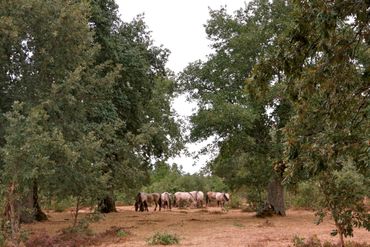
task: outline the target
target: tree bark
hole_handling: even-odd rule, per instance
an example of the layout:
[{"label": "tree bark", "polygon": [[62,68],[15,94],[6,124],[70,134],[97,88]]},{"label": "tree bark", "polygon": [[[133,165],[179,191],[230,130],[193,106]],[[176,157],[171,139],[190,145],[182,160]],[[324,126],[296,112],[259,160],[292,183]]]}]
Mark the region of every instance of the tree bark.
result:
[{"label": "tree bark", "polygon": [[268,196],[267,200],[270,205],[271,205],[273,210],[275,214],[279,215],[284,216],[286,215],[285,210],[285,203],[284,188],[282,184],[281,183],[281,179],[276,176],[270,181],[270,182],[268,186]]},{"label": "tree bark", "polygon": [[100,213],[106,213],[117,212],[116,206],[115,204],[115,200],[113,196],[114,195],[107,195],[99,202],[98,209]]},{"label": "tree bark", "polygon": [[77,223],[78,215],[80,209],[80,205],[81,201],[79,195],[76,199],[76,206],[75,210],[74,215],[73,227],[76,227]]},{"label": "tree bark", "polygon": [[47,216],[46,215],[41,209],[38,199],[38,188],[37,181],[34,181],[32,186],[32,190],[22,199],[22,206],[20,219],[22,223],[31,223],[36,220],[37,221],[43,221],[47,220]]},{"label": "tree bark", "polygon": [[43,212],[40,206],[38,198],[38,185],[36,181],[34,181],[33,186],[33,203],[34,215],[34,219],[37,221],[44,221],[48,220],[48,219],[47,215]]}]

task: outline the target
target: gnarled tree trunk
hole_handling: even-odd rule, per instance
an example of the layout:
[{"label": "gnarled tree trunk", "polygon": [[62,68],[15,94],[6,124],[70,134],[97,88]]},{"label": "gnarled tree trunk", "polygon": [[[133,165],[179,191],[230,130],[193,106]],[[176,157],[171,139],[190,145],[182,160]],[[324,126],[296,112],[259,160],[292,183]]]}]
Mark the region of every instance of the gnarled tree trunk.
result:
[{"label": "gnarled tree trunk", "polygon": [[115,203],[114,192],[113,185],[112,188],[110,190],[109,194],[107,194],[104,198],[100,200],[98,207],[98,211],[101,213],[106,213],[117,212],[116,206]]},{"label": "gnarled tree trunk", "polygon": [[115,204],[115,201],[113,197],[109,195],[108,195],[102,199],[99,203],[99,204],[98,208],[99,212],[104,213],[117,212]]},{"label": "gnarled tree trunk", "polygon": [[22,207],[21,212],[20,219],[22,223],[32,223],[34,220],[39,221],[43,221],[47,220],[47,216],[46,215],[41,209],[38,199],[38,188],[37,181],[34,181],[32,186],[32,190],[22,199]]},{"label": "gnarled tree trunk", "polygon": [[43,212],[40,206],[38,198],[38,186],[36,181],[34,181],[33,186],[33,203],[34,215],[34,219],[37,221],[44,221],[48,219],[47,215]]},{"label": "gnarled tree trunk", "polygon": [[284,188],[279,177],[275,176],[270,182],[268,186],[268,196],[267,201],[271,206],[274,213],[278,215],[284,216],[286,215],[285,210],[285,203]]}]

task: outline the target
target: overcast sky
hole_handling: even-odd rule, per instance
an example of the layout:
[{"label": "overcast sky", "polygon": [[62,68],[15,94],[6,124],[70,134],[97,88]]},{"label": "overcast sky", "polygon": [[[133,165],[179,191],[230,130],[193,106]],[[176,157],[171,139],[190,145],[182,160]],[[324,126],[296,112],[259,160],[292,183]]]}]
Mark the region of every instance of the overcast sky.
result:
[{"label": "overcast sky", "polygon": [[[246,2],[242,0],[116,0],[121,17],[125,21],[130,21],[139,14],[145,13],[145,21],[152,33],[153,40],[157,46],[162,45],[171,51],[167,67],[177,73],[183,70],[189,63],[199,59],[205,60],[207,54],[211,54],[210,44],[205,33],[204,26],[209,18],[209,8],[214,9],[220,9],[221,6],[226,6],[229,13],[233,13],[237,9],[244,8]],[[188,155],[182,155],[170,160],[170,163],[175,162],[179,165],[183,165],[184,171],[192,173],[197,172],[205,163],[210,157],[210,155],[204,156],[197,161]],[[185,117],[190,115],[195,105],[186,103],[183,97],[175,100],[173,106],[177,112]],[[191,145],[187,147],[193,152],[200,149],[202,145]],[[196,162],[196,166],[192,165]]]}]

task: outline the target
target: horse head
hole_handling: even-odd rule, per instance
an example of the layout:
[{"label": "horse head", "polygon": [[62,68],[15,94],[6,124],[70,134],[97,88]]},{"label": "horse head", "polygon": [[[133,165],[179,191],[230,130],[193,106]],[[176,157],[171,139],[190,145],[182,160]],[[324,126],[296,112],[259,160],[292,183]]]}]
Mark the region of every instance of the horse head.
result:
[{"label": "horse head", "polygon": [[230,200],[230,196],[229,193],[223,193],[223,196],[226,201],[229,201]]}]

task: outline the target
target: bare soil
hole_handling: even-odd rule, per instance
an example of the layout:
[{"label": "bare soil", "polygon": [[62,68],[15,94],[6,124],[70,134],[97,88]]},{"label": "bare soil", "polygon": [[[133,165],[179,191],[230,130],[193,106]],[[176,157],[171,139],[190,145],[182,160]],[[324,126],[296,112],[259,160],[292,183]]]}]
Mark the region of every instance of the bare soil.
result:
[{"label": "bare soil", "polygon": [[[154,212],[152,207],[149,212],[135,212],[133,206],[118,207],[118,212],[105,215],[104,219],[90,225],[94,233],[100,234],[114,227],[125,229],[129,234],[123,237],[112,236],[96,242],[96,246],[105,247],[134,246],[148,246],[147,240],[157,232],[163,232],[175,234],[180,238],[180,246],[238,246],[263,247],[292,246],[292,240],[294,236],[306,238],[316,235],[322,242],[327,241],[336,243],[339,238],[330,236],[330,232],[335,228],[334,223],[329,218],[319,225],[314,224],[315,217],[313,212],[305,210],[289,210],[286,217],[256,218],[254,213],[247,213],[240,210],[231,210],[223,213],[220,208],[212,207],[205,209],[179,209],[165,210]],[[48,212],[49,221],[22,226],[28,230],[32,236],[39,234],[57,235],[62,229],[71,225],[72,221],[72,215],[70,211],[60,213]],[[370,243],[370,233],[363,229],[356,229],[352,241]],[[83,218],[87,210],[80,215]]]}]

